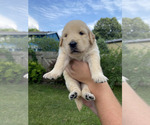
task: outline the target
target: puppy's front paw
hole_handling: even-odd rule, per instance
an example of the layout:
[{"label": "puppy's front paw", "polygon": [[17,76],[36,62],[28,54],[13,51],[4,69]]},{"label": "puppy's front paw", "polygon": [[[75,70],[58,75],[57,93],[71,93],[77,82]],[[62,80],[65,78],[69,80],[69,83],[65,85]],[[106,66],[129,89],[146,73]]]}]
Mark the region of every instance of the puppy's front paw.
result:
[{"label": "puppy's front paw", "polygon": [[52,70],[52,71],[47,73],[43,75],[43,78],[48,79],[57,79],[61,74]]},{"label": "puppy's front paw", "polygon": [[77,98],[78,94],[78,93],[74,91],[69,94],[69,99],[72,100],[76,98]]},{"label": "puppy's front paw", "polygon": [[101,73],[98,74],[94,74],[92,77],[92,78],[94,81],[94,82],[98,83],[102,83],[107,81],[109,79],[106,77]]},{"label": "puppy's front paw", "polygon": [[83,98],[87,100],[87,101],[94,100],[95,100],[95,96],[94,95],[90,93],[85,93],[87,94],[84,94]]}]

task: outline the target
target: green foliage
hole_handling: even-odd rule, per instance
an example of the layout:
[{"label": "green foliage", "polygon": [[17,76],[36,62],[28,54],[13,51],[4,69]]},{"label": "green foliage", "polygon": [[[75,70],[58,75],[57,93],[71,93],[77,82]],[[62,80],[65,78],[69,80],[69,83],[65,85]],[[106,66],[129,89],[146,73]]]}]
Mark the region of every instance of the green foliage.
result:
[{"label": "green foliage", "polygon": [[122,81],[122,51],[114,50],[110,50],[108,54],[101,54],[101,65],[105,76],[107,76],[109,80],[108,81],[109,84],[111,88],[113,88],[115,84],[120,84],[122,83],[121,79]]},{"label": "green foliage", "polygon": [[[18,37],[13,37],[9,36],[9,39],[4,40],[0,41],[1,43],[6,43],[10,45],[13,45],[13,47],[11,48],[20,49],[23,51],[27,51],[28,47],[28,37],[27,36],[25,37],[20,37],[18,34]],[[3,45],[4,44],[2,44],[2,45]]]},{"label": "green foliage", "polygon": [[108,40],[117,39],[122,37],[121,28],[121,23],[120,25],[115,17],[112,18],[101,18],[94,27],[93,33],[95,34],[96,38],[97,39],[102,38],[106,40]]},{"label": "green foliage", "polygon": [[25,68],[18,64],[11,62],[0,62],[0,83],[7,83],[5,84],[10,83],[15,83],[17,84],[21,82],[25,73],[27,72]]},{"label": "green foliage", "polygon": [[0,51],[0,55],[4,56],[6,58],[1,58],[0,62],[1,61],[2,62],[3,61],[14,62],[14,60],[12,56],[11,52],[7,51],[9,50],[3,49],[1,47]]},{"label": "green foliage", "polygon": [[135,18],[123,18],[122,22],[122,26],[123,38],[125,40],[140,39],[149,38],[150,36],[150,29],[149,25],[144,22],[141,18],[137,17]]},{"label": "green foliage", "polygon": [[46,73],[45,69],[39,64],[37,62],[29,61],[29,82],[30,84],[35,83],[39,84],[40,83],[41,83],[43,78],[43,74]]},{"label": "green foliage", "polygon": [[149,105],[150,105],[150,99],[149,94],[150,90],[150,86],[139,86],[141,87],[136,88],[135,92]]},{"label": "green foliage", "polygon": [[39,48],[43,50],[41,51],[58,51],[59,46],[59,42],[51,38],[44,37],[40,38],[36,38],[29,41],[29,46],[31,42],[32,43],[38,45]]},{"label": "green foliage", "polygon": [[31,59],[30,58],[28,59],[33,61],[36,62],[37,62],[36,54],[34,50],[30,48],[28,50],[29,57],[31,56]]},{"label": "green foliage", "polygon": [[39,32],[41,31],[35,28],[30,28],[29,27],[28,32]]},{"label": "green foliage", "polygon": [[106,43],[104,39],[100,38],[97,40],[97,44],[99,48],[101,54],[102,53],[108,53],[109,51],[109,50]]},{"label": "green foliage", "polygon": [[133,88],[137,88],[140,85],[150,85],[150,76],[149,78],[150,71],[149,66],[150,68],[150,50],[149,50],[145,52],[143,50],[139,51],[135,50],[131,50],[129,51],[128,51],[123,54],[123,75],[129,79],[129,82]]}]

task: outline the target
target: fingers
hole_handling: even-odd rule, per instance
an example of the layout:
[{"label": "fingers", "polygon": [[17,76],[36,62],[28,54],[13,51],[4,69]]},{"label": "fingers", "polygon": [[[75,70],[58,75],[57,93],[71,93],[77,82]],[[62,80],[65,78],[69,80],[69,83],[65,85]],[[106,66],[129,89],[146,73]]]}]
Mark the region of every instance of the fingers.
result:
[{"label": "fingers", "polygon": [[85,63],[85,62],[74,60],[72,60],[70,64],[73,71],[74,70],[75,72],[76,69]]},{"label": "fingers", "polygon": [[74,70],[75,70],[78,64],[78,61],[74,60],[73,59],[70,63],[71,69]]},{"label": "fingers", "polygon": [[90,108],[92,107],[93,101],[88,101],[82,98],[82,100],[83,104]]},{"label": "fingers", "polygon": [[74,74],[75,76],[75,73],[78,67],[85,63],[85,62],[75,60],[71,60],[69,64],[66,68],[66,70],[69,74],[73,76]]},{"label": "fingers", "polygon": [[84,105],[88,107],[98,116],[98,113],[94,103],[94,101],[86,101],[86,100],[82,98],[82,101]]},{"label": "fingers", "polygon": [[72,77],[74,75],[74,71],[72,69],[70,65],[69,64],[66,68],[67,73]]}]

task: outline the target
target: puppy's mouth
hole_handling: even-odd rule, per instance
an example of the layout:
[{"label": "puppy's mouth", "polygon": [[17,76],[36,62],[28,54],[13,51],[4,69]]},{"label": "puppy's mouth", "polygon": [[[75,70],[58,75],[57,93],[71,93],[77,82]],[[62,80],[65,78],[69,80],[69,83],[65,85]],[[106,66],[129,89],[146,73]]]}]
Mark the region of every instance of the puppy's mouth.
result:
[{"label": "puppy's mouth", "polygon": [[78,53],[82,53],[76,48],[72,49],[71,50],[71,54]]}]

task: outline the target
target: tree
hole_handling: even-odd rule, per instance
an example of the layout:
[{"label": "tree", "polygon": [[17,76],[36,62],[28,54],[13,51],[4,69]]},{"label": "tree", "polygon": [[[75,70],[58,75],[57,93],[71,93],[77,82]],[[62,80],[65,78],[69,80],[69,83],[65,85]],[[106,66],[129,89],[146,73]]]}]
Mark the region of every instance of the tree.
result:
[{"label": "tree", "polygon": [[117,39],[122,37],[121,28],[121,23],[120,25],[115,17],[111,18],[101,18],[94,27],[93,33],[95,34],[96,38],[97,39],[102,38],[106,40]]},{"label": "tree", "polygon": [[3,45],[7,46],[7,44],[11,46],[13,46],[11,47],[19,50],[26,51],[27,51],[28,47],[28,36],[23,37],[19,36],[18,37],[10,36],[9,35],[9,39],[8,39],[1,41],[1,45]]},{"label": "tree", "polygon": [[37,47],[43,51],[58,51],[59,46],[59,42],[52,38],[43,37],[41,38],[35,38],[29,41],[29,45],[32,49],[32,44],[37,45],[39,46]]},{"label": "tree", "polygon": [[141,18],[137,17],[135,18],[123,18],[122,25],[123,38],[124,40],[139,39],[149,38],[150,36],[150,28],[148,24],[144,23],[144,22]]},{"label": "tree", "polygon": [[97,40],[97,44],[99,48],[101,54],[104,54],[105,52],[105,54],[109,52],[109,50],[106,43],[104,39],[100,38]]},{"label": "tree", "polygon": [[29,27],[28,32],[39,32],[41,31],[35,28],[30,28]]}]

